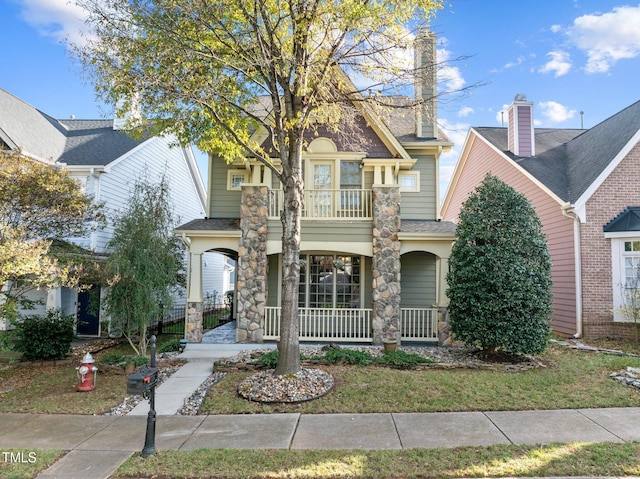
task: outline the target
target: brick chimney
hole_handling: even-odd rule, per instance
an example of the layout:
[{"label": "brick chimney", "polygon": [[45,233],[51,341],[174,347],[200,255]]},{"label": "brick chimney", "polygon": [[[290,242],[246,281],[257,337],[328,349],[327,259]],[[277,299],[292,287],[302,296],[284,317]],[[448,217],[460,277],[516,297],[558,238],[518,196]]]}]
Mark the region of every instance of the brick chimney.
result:
[{"label": "brick chimney", "polygon": [[508,112],[508,149],[514,154],[518,156],[529,157],[535,156],[535,146],[533,116],[533,102],[527,102],[525,94],[517,94],[513,102],[509,107]]},{"label": "brick chimney", "polygon": [[422,31],[417,36],[415,50],[415,100],[422,103],[416,108],[416,129],[415,133],[417,138],[436,138],[438,130],[437,124],[436,73],[437,68],[436,57],[436,35],[428,31]]}]

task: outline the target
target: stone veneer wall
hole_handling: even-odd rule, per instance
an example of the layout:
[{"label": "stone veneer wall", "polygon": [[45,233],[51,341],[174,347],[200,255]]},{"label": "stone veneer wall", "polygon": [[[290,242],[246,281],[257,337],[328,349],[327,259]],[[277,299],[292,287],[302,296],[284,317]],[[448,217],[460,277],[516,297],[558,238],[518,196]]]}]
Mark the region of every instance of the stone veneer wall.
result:
[{"label": "stone veneer wall", "polygon": [[236,341],[241,342],[263,342],[264,320],[266,300],[267,264],[266,243],[267,237],[268,187],[263,185],[244,185],[242,189],[241,216],[240,222],[241,236],[238,251],[237,274],[237,318]]},{"label": "stone veneer wall", "polygon": [[380,344],[383,339],[395,339],[399,344],[401,335],[400,328],[401,311],[400,306],[401,280],[400,245],[398,234],[400,227],[400,194],[398,186],[378,186],[373,188],[373,269],[372,273],[373,325],[373,344]]},{"label": "stone veneer wall", "polygon": [[188,302],[187,305],[185,332],[185,339],[189,342],[198,343],[202,341],[203,331],[203,302]]}]

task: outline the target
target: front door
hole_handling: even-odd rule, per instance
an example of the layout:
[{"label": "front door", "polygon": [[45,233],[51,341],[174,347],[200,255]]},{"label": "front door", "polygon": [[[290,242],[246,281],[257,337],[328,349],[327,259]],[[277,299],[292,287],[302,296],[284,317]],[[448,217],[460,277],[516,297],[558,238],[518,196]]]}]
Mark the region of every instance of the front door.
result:
[{"label": "front door", "polygon": [[100,308],[100,287],[96,286],[86,291],[78,292],[77,311],[77,324],[76,331],[78,335],[89,336],[99,336],[100,332],[99,312]]}]

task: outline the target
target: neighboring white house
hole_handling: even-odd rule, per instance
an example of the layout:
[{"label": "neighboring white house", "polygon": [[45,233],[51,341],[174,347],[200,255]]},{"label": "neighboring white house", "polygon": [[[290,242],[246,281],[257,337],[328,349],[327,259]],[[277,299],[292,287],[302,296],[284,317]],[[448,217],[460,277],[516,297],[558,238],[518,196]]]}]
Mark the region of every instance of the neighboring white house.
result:
[{"label": "neighboring white house", "polygon": [[[123,209],[136,180],[145,177],[154,182],[164,174],[168,179],[176,223],[204,214],[206,191],[191,148],[175,146],[177,141],[171,136],[156,136],[141,140],[134,139],[118,128],[123,122],[111,120],[56,120],[0,88],[0,146],[5,150],[20,150],[24,155],[44,163],[64,166],[94,199],[105,204],[108,214]],[[48,291],[33,291],[34,299],[42,299],[42,306],[33,313],[43,312],[44,308],[59,307],[69,314],[77,314],[79,335],[101,335],[100,317],[91,314],[88,305],[91,293],[62,288]],[[208,253],[203,264],[203,293],[207,298],[216,292],[221,295],[234,286],[230,279],[232,269],[222,254]],[[109,226],[86,237],[73,239],[79,246],[98,254],[107,254],[106,246],[113,233],[113,227]],[[184,292],[180,292],[176,302],[185,303]]]}]

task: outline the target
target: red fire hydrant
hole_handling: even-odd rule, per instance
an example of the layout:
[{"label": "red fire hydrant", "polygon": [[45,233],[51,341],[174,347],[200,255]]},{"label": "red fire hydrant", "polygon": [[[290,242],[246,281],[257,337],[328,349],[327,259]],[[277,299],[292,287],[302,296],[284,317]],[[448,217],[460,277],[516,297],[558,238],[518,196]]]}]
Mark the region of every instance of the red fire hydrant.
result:
[{"label": "red fire hydrant", "polygon": [[98,368],[93,365],[94,360],[91,354],[88,352],[83,356],[82,362],[80,366],[76,367],[77,375],[81,382],[79,386],[77,387],[77,391],[90,391],[95,388],[96,380],[96,375]]}]

